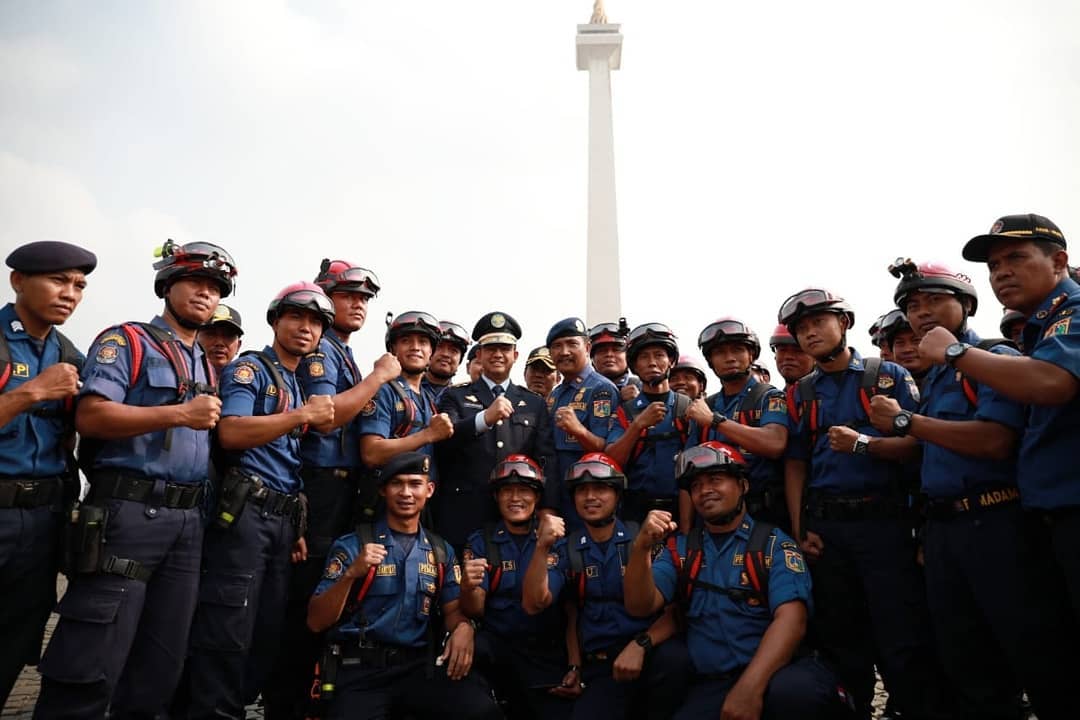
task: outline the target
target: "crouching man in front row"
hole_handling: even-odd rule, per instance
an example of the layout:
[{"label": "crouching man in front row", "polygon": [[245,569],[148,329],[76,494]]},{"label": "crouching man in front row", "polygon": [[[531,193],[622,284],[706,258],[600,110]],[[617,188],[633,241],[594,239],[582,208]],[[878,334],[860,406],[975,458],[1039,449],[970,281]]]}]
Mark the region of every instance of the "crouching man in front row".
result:
[{"label": "crouching man in front row", "polygon": [[695,510],[705,523],[684,534],[667,538],[667,547],[658,546],[676,527],[669,512],[650,511],[634,543],[624,578],[625,604],[631,615],[646,616],[675,601],[680,604],[686,623],[687,643],[695,674],[685,701],[675,718],[688,720],[715,714],[719,708],[724,718],[821,719],[852,717],[833,675],[812,655],[797,656],[805,633],[811,597],[811,581],[801,553],[789,537],[769,524],[757,523],[746,513],[744,499],[748,489],[747,464],[737,450],[715,440],[685,450],[677,457],[676,474],[681,489],[688,490]]},{"label": "crouching man in front row", "polygon": [[[385,516],[338,539],[331,548],[324,574],[309,605],[308,626],[315,633],[327,631],[330,653],[321,665],[323,698],[329,701],[327,718],[374,719],[409,711],[422,717],[495,719],[502,717],[485,684],[470,672],[474,646],[474,627],[459,609],[460,569],[452,548],[439,537],[420,526],[420,514],[435,488],[429,478],[430,458],[418,452],[404,452],[391,459],[379,472],[379,493],[385,501]],[[435,624],[441,616],[446,630]],[[333,687],[333,698],[325,697]]]}]

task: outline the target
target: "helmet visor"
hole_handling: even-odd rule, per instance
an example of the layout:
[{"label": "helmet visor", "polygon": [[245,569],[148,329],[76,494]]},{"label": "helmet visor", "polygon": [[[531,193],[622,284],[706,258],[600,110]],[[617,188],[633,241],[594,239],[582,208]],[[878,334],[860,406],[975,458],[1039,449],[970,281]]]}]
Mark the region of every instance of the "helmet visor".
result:
[{"label": "helmet visor", "polygon": [[821,289],[807,289],[790,296],[781,306],[778,316],[778,321],[785,324],[789,323],[795,316],[811,308],[825,305],[834,301],[830,293]]},{"label": "helmet visor", "polygon": [[326,279],[330,286],[338,290],[346,290],[345,286],[355,286],[355,290],[369,293],[371,295],[376,295],[381,288],[380,281],[374,272],[368,269],[354,266],[329,276]]},{"label": "helmet visor", "polygon": [[702,346],[715,341],[722,341],[726,338],[730,337],[741,340],[748,338],[751,334],[751,330],[743,323],[737,320],[722,320],[713,323],[706,327],[699,336],[698,345]]},{"label": "helmet visor", "polygon": [[683,480],[688,476],[704,472],[716,470],[738,474],[743,474],[744,465],[726,453],[706,445],[698,445],[685,450],[676,457],[675,474],[676,478]]}]

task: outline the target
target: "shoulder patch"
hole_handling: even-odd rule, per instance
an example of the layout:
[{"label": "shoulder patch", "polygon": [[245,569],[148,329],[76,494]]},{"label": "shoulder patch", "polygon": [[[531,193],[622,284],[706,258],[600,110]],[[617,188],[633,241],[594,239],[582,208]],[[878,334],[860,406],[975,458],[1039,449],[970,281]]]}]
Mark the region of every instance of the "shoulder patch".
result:
[{"label": "shoulder patch", "polygon": [[785,566],[794,573],[804,573],[806,569],[804,560],[802,556],[798,551],[785,549],[784,554]]},{"label": "shoulder patch", "polygon": [[251,365],[247,363],[240,363],[234,368],[233,377],[234,382],[241,384],[251,384],[255,378],[255,368]]},{"label": "shoulder patch", "polygon": [[114,344],[105,344],[100,346],[97,353],[96,352],[95,361],[99,364],[114,364],[118,358],[118,347]]},{"label": "shoulder patch", "polygon": [[373,398],[367,402],[361,411],[361,414],[365,416],[371,416],[375,414],[376,410],[376,404],[374,398]]},{"label": "shoulder patch", "polygon": [[348,560],[347,554],[343,551],[338,551],[330,560],[327,565],[326,569],[324,573],[324,578],[330,580],[337,580],[342,576],[346,568],[346,564]]},{"label": "shoulder patch", "polygon": [[770,397],[768,401],[767,412],[771,412],[786,413],[787,410],[786,399],[783,395]]},{"label": "shoulder patch", "polygon": [[557,567],[559,560],[559,556],[555,553],[549,553],[547,556],[547,568],[553,568]]},{"label": "shoulder patch", "polygon": [[308,364],[308,372],[311,377],[320,377],[325,375],[325,371],[323,363],[320,361],[313,361]]},{"label": "shoulder patch", "polygon": [[611,403],[610,399],[598,400],[593,400],[593,413],[594,417],[603,418],[611,416]]},{"label": "shoulder patch", "polygon": [[1049,338],[1056,335],[1066,335],[1069,331],[1072,317],[1065,317],[1051,324],[1044,333],[1043,338]]},{"label": "shoulder patch", "polygon": [[100,344],[110,343],[110,342],[120,346],[127,346],[127,339],[122,333],[116,332],[111,332],[100,339]]}]

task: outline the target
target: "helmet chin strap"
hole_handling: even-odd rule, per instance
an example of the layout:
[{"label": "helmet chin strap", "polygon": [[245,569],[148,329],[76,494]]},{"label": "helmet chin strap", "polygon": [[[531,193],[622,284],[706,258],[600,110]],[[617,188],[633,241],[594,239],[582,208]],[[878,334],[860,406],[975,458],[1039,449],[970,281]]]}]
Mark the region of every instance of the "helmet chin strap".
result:
[{"label": "helmet chin strap", "polygon": [[707,522],[714,525],[726,525],[732,522],[743,511],[745,504],[744,500],[745,494],[739,496],[738,504],[730,511],[721,515],[710,518],[706,518]]},{"label": "helmet chin strap", "polygon": [[744,379],[751,374],[749,367],[743,370],[733,372],[718,376],[722,382],[732,382]]},{"label": "helmet chin strap", "polygon": [[168,298],[166,289],[165,305],[166,309],[176,322],[182,327],[189,330],[199,330],[209,326],[210,322],[204,323],[197,323],[189,320],[181,316],[172,305]]},{"label": "helmet chin strap", "polygon": [[523,528],[529,526],[533,523],[534,517],[535,516],[531,516],[523,521],[516,521],[506,520],[507,524],[513,527],[518,528]]},{"label": "helmet chin strap", "polygon": [[586,520],[585,523],[591,527],[597,528],[601,528],[605,527],[614,523],[615,519],[615,515],[613,514],[604,519],[596,520]]},{"label": "helmet chin strap", "polygon": [[646,380],[642,377],[642,382],[643,386],[656,387],[670,378],[670,369],[659,376],[653,380]]}]

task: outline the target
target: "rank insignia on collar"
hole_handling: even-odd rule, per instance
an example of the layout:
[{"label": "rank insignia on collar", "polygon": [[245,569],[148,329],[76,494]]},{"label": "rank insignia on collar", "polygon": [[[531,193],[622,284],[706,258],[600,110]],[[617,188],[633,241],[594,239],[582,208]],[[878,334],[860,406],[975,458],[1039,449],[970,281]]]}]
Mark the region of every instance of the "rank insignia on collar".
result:
[{"label": "rank insignia on collar", "polygon": [[10,322],[10,327],[13,332],[24,332],[24,327],[20,320],[16,319]]},{"label": "rank insignia on collar", "polygon": [[523,407],[527,405],[526,401],[524,400],[519,400],[518,405],[518,407]]},{"label": "rank insignia on collar", "polygon": [[475,403],[478,402],[478,397],[474,395],[467,395],[463,398],[467,401]]},{"label": "rank insignia on collar", "polygon": [[1036,319],[1042,320],[1049,316],[1049,310],[1042,310],[1035,314]]}]

